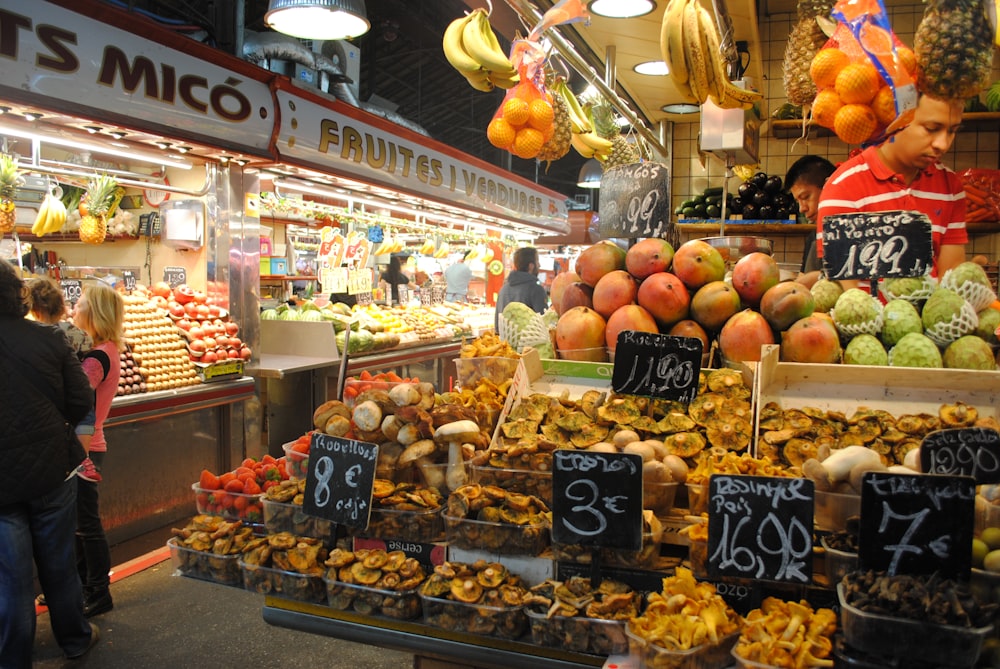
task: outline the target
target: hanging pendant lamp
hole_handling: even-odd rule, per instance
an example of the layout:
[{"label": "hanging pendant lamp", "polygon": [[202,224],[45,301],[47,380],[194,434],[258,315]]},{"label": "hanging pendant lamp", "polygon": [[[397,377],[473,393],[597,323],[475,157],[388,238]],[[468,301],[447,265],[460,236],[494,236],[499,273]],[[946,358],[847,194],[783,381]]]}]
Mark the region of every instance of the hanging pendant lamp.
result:
[{"label": "hanging pendant lamp", "polygon": [[592,189],[599,188],[603,174],[603,168],[600,162],[596,158],[591,158],[584,163],[579,173],[577,186],[581,188]]},{"label": "hanging pendant lamp", "polygon": [[350,39],[366,33],[370,28],[370,22],[367,17],[364,0],[270,0],[269,7],[264,19],[266,25],[278,32],[302,39],[323,40]]}]

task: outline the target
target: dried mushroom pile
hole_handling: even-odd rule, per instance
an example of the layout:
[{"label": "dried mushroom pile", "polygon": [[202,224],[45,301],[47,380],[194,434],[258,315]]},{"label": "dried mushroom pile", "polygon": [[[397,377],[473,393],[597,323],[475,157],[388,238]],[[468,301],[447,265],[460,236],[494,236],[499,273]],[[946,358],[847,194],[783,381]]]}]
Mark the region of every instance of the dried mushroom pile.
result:
[{"label": "dried mushroom pile", "polygon": [[429,543],[443,538],[443,524],[438,511],[443,507],[445,499],[437,488],[411,483],[398,483],[385,479],[375,479],[373,487],[373,505],[368,527],[362,534],[367,536]]},{"label": "dried mushroom pile", "polygon": [[471,550],[480,550],[509,554],[538,554],[548,543],[551,514],[547,505],[538,497],[510,491],[494,486],[471,483],[460,487],[449,495],[444,519],[447,530],[449,545]]},{"label": "dried mushroom pile", "polygon": [[865,613],[929,622],[935,624],[964,627],[979,628],[992,624],[998,605],[982,603],[972,595],[967,585],[943,578],[936,574],[925,576],[898,575],[893,576],[871,571],[848,572],[843,581],[845,603]]},{"label": "dried mushroom pile", "polygon": [[325,587],[321,578],[324,572],[323,562],[327,556],[327,550],[320,540],[308,537],[300,537],[288,532],[279,532],[268,536],[255,538],[244,547],[240,562],[243,573],[244,584],[247,589],[263,594],[274,594],[301,601],[325,603],[326,599]]},{"label": "dried mushroom pile", "polygon": [[285,480],[265,490],[264,525],[268,532],[289,532],[295,535],[331,539],[335,538],[336,525],[330,521],[304,512],[302,508],[306,483],[306,478],[294,478]]},{"label": "dried mushroom pile", "polygon": [[238,584],[240,579],[240,571],[238,559],[243,550],[254,538],[251,528],[243,525],[241,521],[226,521],[220,517],[200,514],[191,519],[185,527],[172,529],[173,540],[180,549],[171,551],[173,558],[179,562],[178,568],[181,573],[196,578],[206,579],[224,584]]}]

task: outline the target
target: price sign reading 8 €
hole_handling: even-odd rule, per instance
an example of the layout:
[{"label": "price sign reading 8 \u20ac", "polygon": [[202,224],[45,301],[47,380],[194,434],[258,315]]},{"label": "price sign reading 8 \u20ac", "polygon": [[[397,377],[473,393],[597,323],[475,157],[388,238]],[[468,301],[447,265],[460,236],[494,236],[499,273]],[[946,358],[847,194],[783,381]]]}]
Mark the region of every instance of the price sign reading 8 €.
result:
[{"label": "price sign reading 8 \u20ac", "polygon": [[314,433],[311,438],[305,491],[303,501],[303,512],[340,524],[360,529],[366,528],[369,520],[379,446],[374,444]]}]

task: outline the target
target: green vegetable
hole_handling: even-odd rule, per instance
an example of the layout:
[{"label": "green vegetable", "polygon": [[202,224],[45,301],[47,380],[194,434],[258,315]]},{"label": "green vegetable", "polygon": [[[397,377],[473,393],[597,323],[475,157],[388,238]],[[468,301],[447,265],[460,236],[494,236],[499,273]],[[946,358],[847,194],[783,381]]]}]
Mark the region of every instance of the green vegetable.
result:
[{"label": "green vegetable", "polygon": [[263,320],[278,320],[279,318],[278,312],[274,308],[270,309],[267,309],[261,312],[260,319]]}]

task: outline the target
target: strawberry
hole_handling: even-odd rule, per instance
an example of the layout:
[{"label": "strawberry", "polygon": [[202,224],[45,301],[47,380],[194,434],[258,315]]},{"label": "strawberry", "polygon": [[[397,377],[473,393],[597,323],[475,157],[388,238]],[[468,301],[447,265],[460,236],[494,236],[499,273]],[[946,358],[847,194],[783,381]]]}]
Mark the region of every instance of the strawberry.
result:
[{"label": "strawberry", "polygon": [[262,492],[261,488],[254,479],[249,479],[245,482],[242,493],[249,495],[254,495],[259,494]]},{"label": "strawberry", "polygon": [[199,487],[205,490],[215,490],[220,488],[221,486],[219,477],[215,475],[207,469],[203,469],[199,479]]},{"label": "strawberry", "polygon": [[224,489],[228,492],[243,493],[245,485],[243,481],[237,478],[233,478],[224,485]]}]

